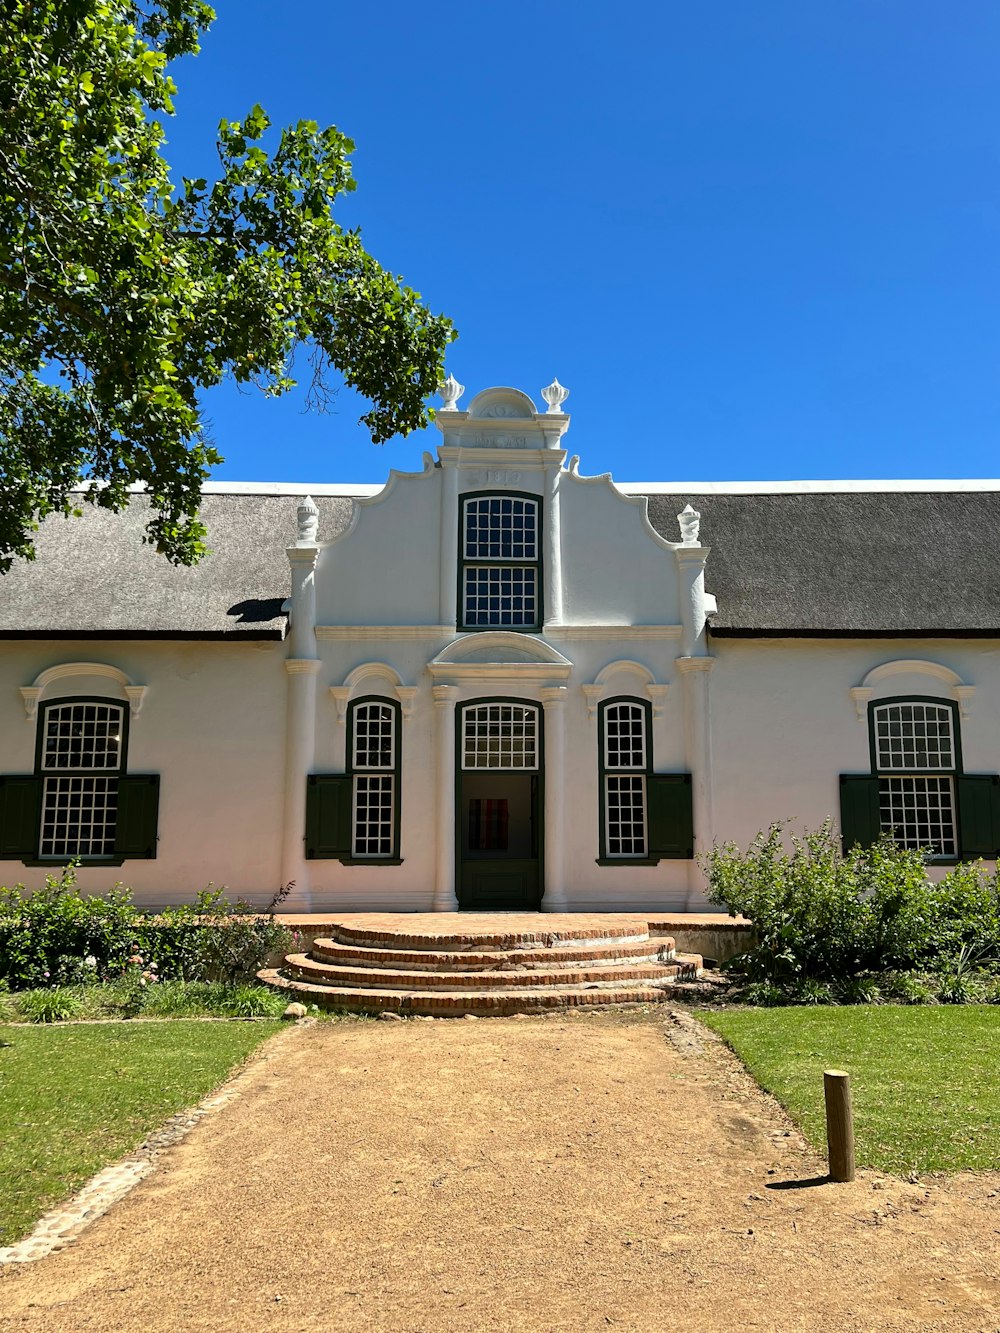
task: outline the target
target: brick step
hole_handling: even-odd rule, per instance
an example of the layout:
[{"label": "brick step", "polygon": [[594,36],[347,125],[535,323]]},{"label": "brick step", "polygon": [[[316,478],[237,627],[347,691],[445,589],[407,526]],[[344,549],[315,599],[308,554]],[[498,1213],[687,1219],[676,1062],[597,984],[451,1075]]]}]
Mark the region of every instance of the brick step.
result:
[{"label": "brick step", "polygon": [[646,919],[615,914],[476,913],[444,914],[424,913],[411,915],[365,913],[337,918],[331,930],[331,937],[340,944],[367,947],[441,952],[504,952],[522,948],[586,947],[591,944],[620,945],[649,941]]},{"label": "brick step", "polygon": [[322,1007],[357,1012],[392,1012],[446,1017],[470,1014],[481,1016],[505,1016],[518,1013],[538,1013],[561,1008],[584,1008],[622,1004],[659,1003],[669,999],[669,985],[606,988],[569,986],[524,988],[519,990],[410,992],[390,989],[365,989],[325,986],[283,977],[277,969],[264,969],[257,975],[260,981],[304,1002]]},{"label": "brick step", "polygon": [[673,958],[675,941],[669,936],[625,944],[608,944],[602,941],[579,947],[530,948],[479,952],[412,950],[405,947],[383,948],[343,944],[331,939],[317,939],[312,943],[311,954],[317,960],[343,965],[411,970],[461,971],[518,969],[540,965],[546,969],[575,967],[579,965],[611,967],[627,962],[664,962]]},{"label": "brick step", "polygon": [[691,973],[687,963],[676,961],[666,964],[628,964],[618,967],[590,967],[555,970],[528,969],[520,971],[439,972],[366,968],[350,968],[315,960],[304,954],[291,954],[286,957],[282,972],[311,983],[353,989],[385,989],[405,991],[510,991],[544,987],[630,987],[673,981],[682,973]]}]

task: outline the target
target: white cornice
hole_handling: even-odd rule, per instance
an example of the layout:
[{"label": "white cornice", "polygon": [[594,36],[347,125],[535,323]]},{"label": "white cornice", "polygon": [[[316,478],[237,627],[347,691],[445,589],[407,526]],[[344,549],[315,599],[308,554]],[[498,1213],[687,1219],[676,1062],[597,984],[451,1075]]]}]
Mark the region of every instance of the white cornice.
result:
[{"label": "white cornice", "polygon": [[529,472],[542,472],[561,467],[566,455],[565,450],[522,447],[512,448],[455,446],[441,445],[438,452],[443,467],[457,466],[472,468],[494,467]]},{"label": "white cornice", "polygon": [[707,481],[675,482],[616,482],[621,491],[632,494],[684,496],[690,494],[720,495],[846,493],[931,492],[1000,492],[1000,479],[847,479],[841,480]]},{"label": "white cornice", "polygon": [[[741,495],[764,494],[908,493],[1000,493],[1000,478],[950,479],[870,479],[812,480],[649,482],[616,482],[617,489],[629,495]],[[208,495],[322,496],[352,498],[368,498],[383,490],[384,483],[343,483],[240,481],[209,481],[202,486],[202,493]],[[557,451],[530,451],[505,449],[501,451],[509,467],[512,453],[522,457],[525,452],[552,453]],[[136,485],[127,488],[130,493],[143,493],[147,487]],[[487,450],[469,450],[482,458]],[[76,488],[73,493],[81,493],[83,488]]]},{"label": "white cornice", "polygon": [[327,626],[316,626],[315,633],[318,640],[331,640],[338,641],[358,639],[397,640],[431,640],[455,636],[454,627],[438,625],[342,626]]},{"label": "white cornice", "polygon": [[607,625],[599,624],[577,625],[547,624],[544,628],[544,636],[549,639],[570,640],[672,640],[680,638],[682,631],[682,625]]},{"label": "white cornice", "polygon": [[434,678],[446,678],[450,680],[495,681],[522,684],[539,684],[568,678],[572,669],[571,663],[562,664],[554,662],[453,662],[430,662],[427,669]]}]

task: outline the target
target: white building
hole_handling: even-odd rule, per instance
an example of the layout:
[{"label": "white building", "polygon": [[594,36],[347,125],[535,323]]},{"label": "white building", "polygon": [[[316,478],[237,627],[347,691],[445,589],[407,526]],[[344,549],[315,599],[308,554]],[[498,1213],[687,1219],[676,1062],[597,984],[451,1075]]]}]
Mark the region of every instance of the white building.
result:
[{"label": "white building", "polygon": [[842,819],[849,839],[872,840],[882,825],[912,845],[932,845],[941,864],[965,855],[994,859],[1000,840],[1000,573],[1000,483],[867,483],[617,488],[609,476],[585,477],[563,448],[565,390],[549,386],[544,413],[516,389],[487,389],[459,411],[460,386],[449,380],[437,420],[443,443],[418,474],[392,472],[384,488],[314,487],[212,484],[203,501],[213,552],[196,569],[175,569],[141,542],[143,499],[119,516],[88,508],[83,520],[48,519],[39,534],[37,561],[18,565],[0,584],[0,883],[41,884],[47,871],[77,855],[85,890],[126,882],[143,905],[186,900],[210,881],[260,901],[294,879],[293,910],[503,909],[675,911],[704,905],[697,853],[724,839],[745,843],[770,821]]}]

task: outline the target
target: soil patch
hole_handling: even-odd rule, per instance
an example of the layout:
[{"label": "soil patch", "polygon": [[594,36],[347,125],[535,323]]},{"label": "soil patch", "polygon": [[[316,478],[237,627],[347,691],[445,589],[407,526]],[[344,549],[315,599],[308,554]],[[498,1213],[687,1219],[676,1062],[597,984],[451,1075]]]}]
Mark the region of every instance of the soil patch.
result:
[{"label": "soil patch", "polygon": [[823,1183],[824,1165],[722,1044],[666,1040],[666,1014],[647,1015],[317,1025],[292,1033],[273,1058],[252,1068],[244,1095],[163,1154],[161,1167],[65,1251],[0,1276],[0,1329],[52,1333],[106,1330],[382,1330],[401,1331],[657,1329],[682,1323],[708,1330],[1000,1329],[1000,1179],[981,1175],[909,1183],[864,1172],[852,1186]]}]

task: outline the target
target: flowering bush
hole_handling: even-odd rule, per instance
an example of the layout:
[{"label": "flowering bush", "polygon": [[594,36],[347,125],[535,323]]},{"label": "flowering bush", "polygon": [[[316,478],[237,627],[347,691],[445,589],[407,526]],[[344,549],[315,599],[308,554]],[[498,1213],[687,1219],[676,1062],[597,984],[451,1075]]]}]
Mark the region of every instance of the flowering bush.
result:
[{"label": "flowering bush", "polygon": [[137,913],[129,890],[116,886],[102,897],[84,896],[77,887],[75,867],[71,864],[58,876],[48,875],[44,889],[29,894],[22,886],[0,889],[0,977],[14,989],[66,985],[101,978],[118,969],[134,936]]},{"label": "flowering bush", "polygon": [[48,875],[45,888],[31,894],[21,886],[0,889],[0,983],[15,991],[127,980],[129,985],[148,987],[159,978],[187,981],[221,979],[232,983],[252,980],[271,952],[287,947],[291,936],[275,919],[275,912],[291,891],[291,884],[278,891],[263,912],[241,898],[231,902],[223,889],[207,888],[191,904],[166,909],[154,916],[137,910],[130,890],[118,884],[105,895],[83,895],[76,885],[76,867],[71,864],[58,876]]}]

